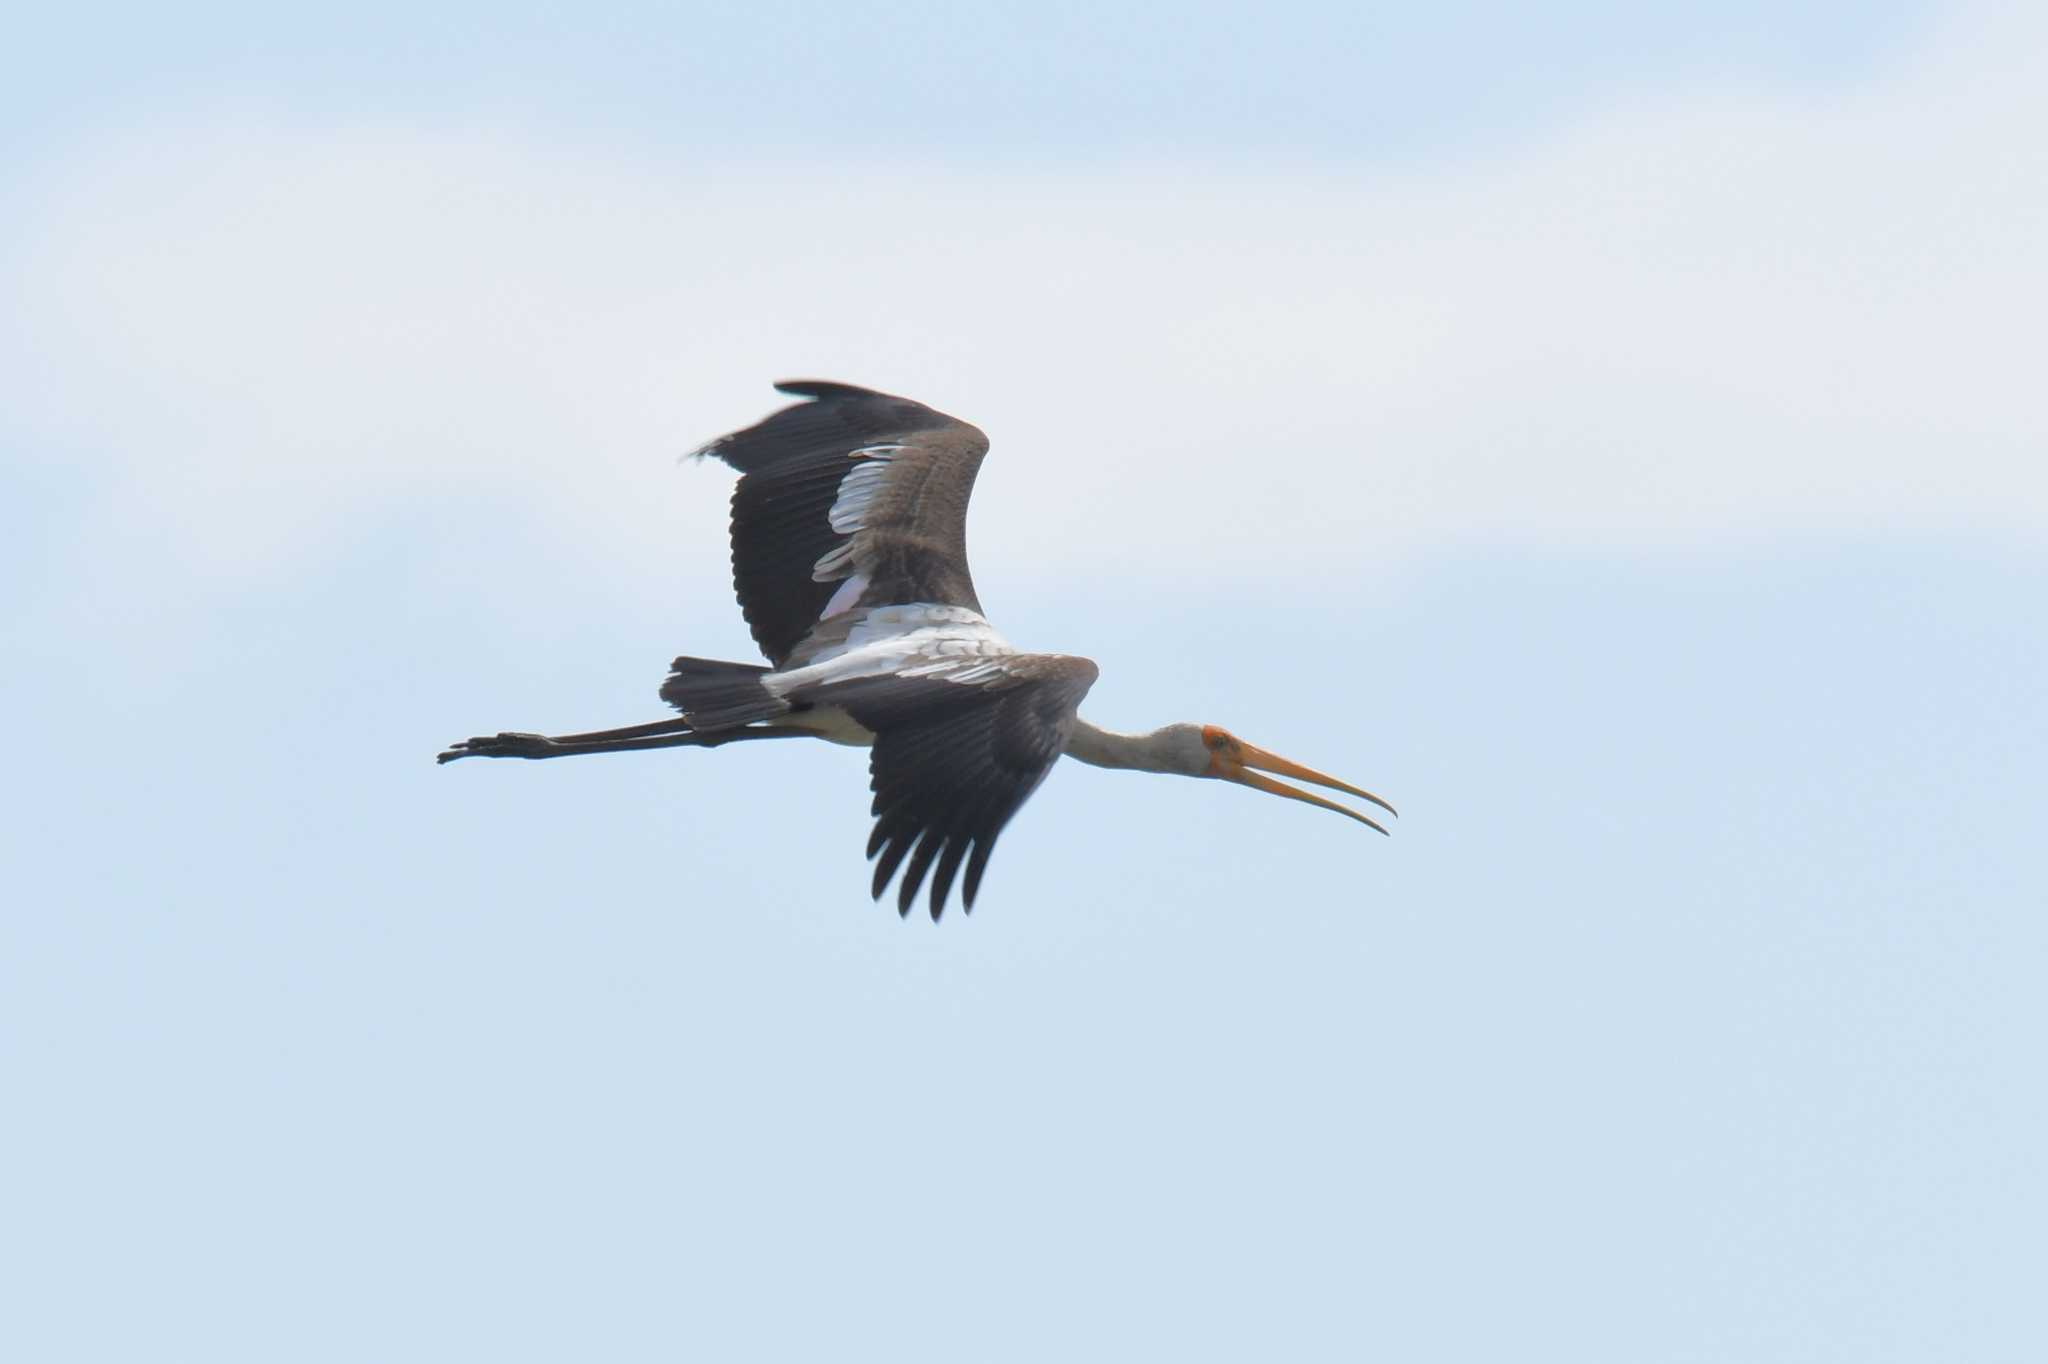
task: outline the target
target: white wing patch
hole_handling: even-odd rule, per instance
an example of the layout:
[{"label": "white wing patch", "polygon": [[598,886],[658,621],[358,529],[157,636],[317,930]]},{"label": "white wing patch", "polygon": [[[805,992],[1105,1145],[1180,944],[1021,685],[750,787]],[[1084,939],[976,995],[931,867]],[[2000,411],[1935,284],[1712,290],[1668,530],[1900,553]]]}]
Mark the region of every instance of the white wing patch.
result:
[{"label": "white wing patch", "polygon": [[[852,450],[847,457],[860,462],[842,477],[827,517],[832,531],[850,537],[865,528],[867,512],[890,472],[891,456],[907,447],[901,444],[880,444]],[[821,556],[813,565],[812,580],[818,582],[831,582],[848,576],[854,557],[854,543],[851,537]],[[826,619],[849,607],[859,592],[841,604],[841,593],[836,593],[821,619]]]},{"label": "white wing patch", "polygon": [[801,667],[766,676],[761,683],[778,697],[796,689],[882,675],[931,676],[959,682],[984,682],[1002,668],[997,659],[1020,652],[979,613],[964,607],[926,603],[873,607],[852,624],[844,643]]},{"label": "white wing patch", "polygon": [[818,559],[813,567],[812,578],[814,582],[831,582],[845,576],[852,562],[854,553],[853,541],[849,538]]},{"label": "white wing patch", "polygon": [[857,465],[841,479],[836,498],[829,512],[829,520],[833,530],[841,534],[851,534],[865,527],[865,515],[873,497],[890,471],[891,460],[885,455],[874,455]]},{"label": "white wing patch", "polygon": [[1002,659],[966,660],[955,658],[941,658],[898,669],[896,675],[903,677],[929,677],[964,685],[980,684],[1005,673],[1007,665]]},{"label": "white wing patch", "polygon": [[855,573],[844,581],[828,601],[819,618],[822,623],[854,608],[858,601],[869,585],[869,579],[865,574]]}]

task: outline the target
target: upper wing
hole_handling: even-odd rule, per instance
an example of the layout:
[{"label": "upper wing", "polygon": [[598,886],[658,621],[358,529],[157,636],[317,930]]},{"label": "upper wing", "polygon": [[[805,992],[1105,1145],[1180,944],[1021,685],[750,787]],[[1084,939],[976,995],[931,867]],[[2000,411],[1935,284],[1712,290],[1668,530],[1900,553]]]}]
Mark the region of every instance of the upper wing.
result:
[{"label": "upper wing", "polygon": [[718,457],[743,474],[732,498],[731,540],[735,591],[754,637],[776,668],[787,667],[817,623],[867,606],[921,602],[980,609],[967,567],[965,511],[988,441],[979,429],[913,401],[843,384],[805,380],[777,383],[778,391],[813,399],[778,411],[756,425],[715,440],[697,454]]},{"label": "upper wing", "polygon": [[1099,674],[1092,660],[1062,655],[1007,654],[995,657],[966,657],[925,664],[910,672],[834,683],[800,699],[841,706],[876,736],[871,755],[874,825],[867,856],[878,859],[872,886],[877,899],[908,857],[898,894],[899,913],[907,914],[928,871],[932,872],[930,913],[939,918],[956,875],[965,860],[964,903],[970,910],[996,838],[1060,757],[1073,730],[1078,705]]}]

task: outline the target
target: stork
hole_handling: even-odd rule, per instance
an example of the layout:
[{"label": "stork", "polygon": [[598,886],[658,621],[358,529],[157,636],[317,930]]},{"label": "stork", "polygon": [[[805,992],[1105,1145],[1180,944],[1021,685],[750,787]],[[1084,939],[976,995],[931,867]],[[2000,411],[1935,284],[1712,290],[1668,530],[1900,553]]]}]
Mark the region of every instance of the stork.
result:
[{"label": "stork", "polygon": [[693,453],[720,459],[741,474],[732,499],[731,553],[737,601],[769,666],[679,656],[659,693],[681,718],[617,729],[556,736],[509,732],[467,739],[438,754],[441,763],[474,756],[544,759],[586,754],[806,736],[871,748],[873,897],[878,900],[901,868],[897,908],[906,917],[930,872],[929,914],[937,921],[964,862],[963,904],[970,912],[996,839],[1062,754],[1095,766],[1226,780],[1337,812],[1383,833],[1388,830],[1363,812],[1264,775],[1278,774],[1348,794],[1394,812],[1376,795],[1245,742],[1218,726],[1177,722],[1139,735],[1098,728],[1077,713],[1099,670],[1088,658],[1018,650],[982,614],[966,561],[965,520],[972,486],[990,443],[978,428],[908,399],[835,382],[800,380],[776,384],[780,392],[804,399]]}]

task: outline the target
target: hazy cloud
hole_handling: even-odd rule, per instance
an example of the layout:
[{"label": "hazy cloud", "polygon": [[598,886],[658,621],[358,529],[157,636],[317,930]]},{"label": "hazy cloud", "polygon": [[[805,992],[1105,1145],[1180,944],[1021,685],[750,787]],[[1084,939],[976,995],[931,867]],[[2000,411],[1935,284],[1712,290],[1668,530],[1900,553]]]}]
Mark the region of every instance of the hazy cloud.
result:
[{"label": "hazy cloud", "polygon": [[1,330],[17,444],[104,463],[104,529],[146,536],[173,557],[235,570],[329,543],[349,520],[417,499],[478,499],[542,517],[637,573],[683,538],[717,543],[723,478],[669,467],[674,455],[771,407],[770,379],[812,373],[902,390],[983,424],[997,442],[973,523],[979,557],[1046,561],[1041,571],[1199,577],[1483,541],[1699,545],[1740,537],[1917,532],[2037,536],[2048,524],[2037,328],[2048,306],[2047,90],[2026,67],[2040,24],[1980,18],[1873,86],[1808,98],[1705,91],[1619,108],[1510,157],[1434,173],[1279,175],[1178,167],[982,178],[903,165],[736,167],[705,151],[617,154],[508,128],[272,125],[249,116],[153,127],[96,143],[34,192],[6,245],[20,300]]}]

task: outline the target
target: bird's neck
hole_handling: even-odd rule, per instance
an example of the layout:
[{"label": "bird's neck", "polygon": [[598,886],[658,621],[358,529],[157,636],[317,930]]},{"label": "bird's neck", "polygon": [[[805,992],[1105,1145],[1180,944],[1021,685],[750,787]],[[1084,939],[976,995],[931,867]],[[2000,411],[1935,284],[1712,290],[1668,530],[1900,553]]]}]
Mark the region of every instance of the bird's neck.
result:
[{"label": "bird's neck", "polygon": [[1107,768],[1199,775],[1207,761],[1197,738],[1191,747],[1185,732],[1193,727],[1173,724],[1146,733],[1128,734],[1102,728],[1078,716],[1065,750],[1067,755],[1087,764]]}]

